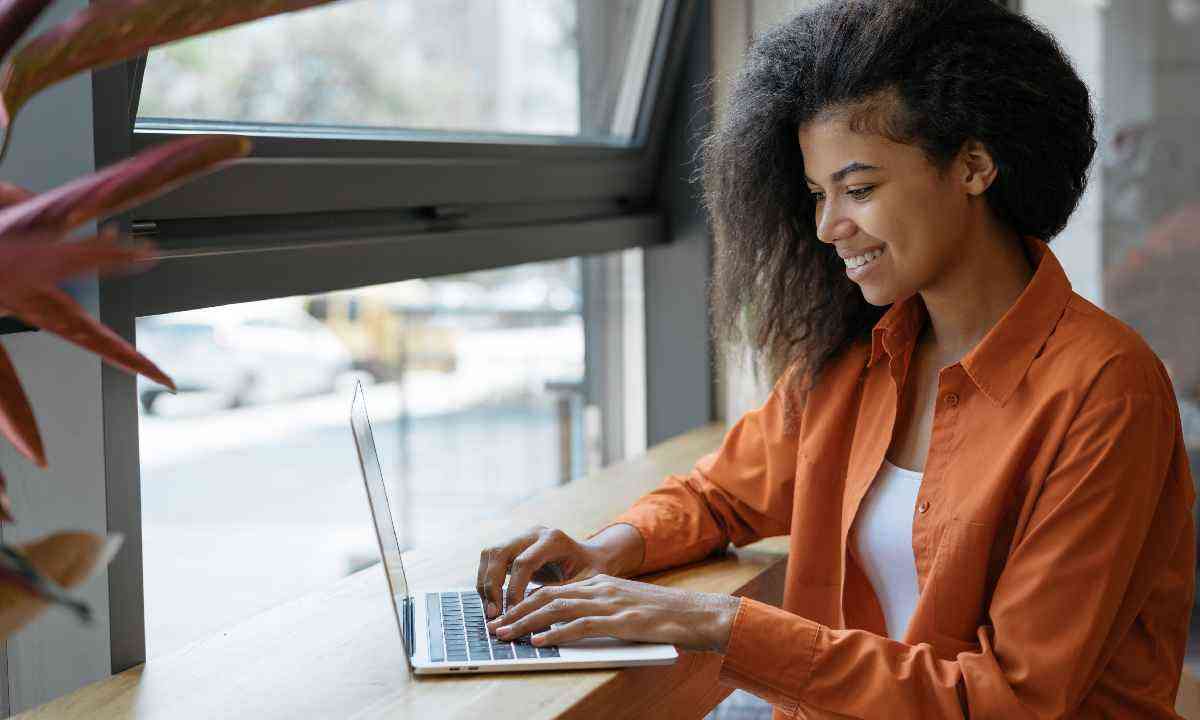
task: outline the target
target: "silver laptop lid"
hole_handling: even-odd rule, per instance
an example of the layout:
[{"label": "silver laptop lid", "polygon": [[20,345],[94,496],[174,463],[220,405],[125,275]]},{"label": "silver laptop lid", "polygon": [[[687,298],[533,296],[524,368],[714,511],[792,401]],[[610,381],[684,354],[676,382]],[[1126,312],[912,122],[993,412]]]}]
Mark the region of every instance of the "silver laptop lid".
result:
[{"label": "silver laptop lid", "polygon": [[374,526],[392,599],[393,607],[405,648],[405,660],[411,669],[410,658],[414,651],[412,620],[413,609],[403,569],[401,551],[369,419],[361,383],[356,383],[351,414],[351,425]]}]

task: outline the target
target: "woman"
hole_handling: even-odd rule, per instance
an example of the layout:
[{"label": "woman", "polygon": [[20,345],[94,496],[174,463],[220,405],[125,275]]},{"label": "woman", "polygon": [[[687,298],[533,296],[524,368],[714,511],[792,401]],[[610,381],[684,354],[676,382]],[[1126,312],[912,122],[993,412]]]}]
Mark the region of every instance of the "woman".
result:
[{"label": "woman", "polygon": [[[556,644],[595,634],[722,653],[721,680],[773,702],[778,716],[896,718],[1176,717],[1173,711],[1194,588],[1193,492],[1172,385],[1160,361],[1136,333],[1073,292],[1047,241],[1064,227],[1083,191],[1095,147],[1094,120],[1087,91],[1054,41],[1030,21],[987,0],[839,0],[811,9],[759,39],[736,83],[725,124],[706,141],[704,170],[708,204],[719,236],[715,283],[718,319],[726,330],[750,318],[752,340],[781,376],[765,405],[741,418],[717,451],[637,502],[613,524],[582,542],[542,527],[482,553],[478,584],[498,635]],[[725,546],[786,533],[791,541],[783,610],[751,600],[686,592],[623,579],[699,559]],[[522,597],[529,581],[557,576],[570,580]],[[508,611],[497,618],[506,573]]]}]

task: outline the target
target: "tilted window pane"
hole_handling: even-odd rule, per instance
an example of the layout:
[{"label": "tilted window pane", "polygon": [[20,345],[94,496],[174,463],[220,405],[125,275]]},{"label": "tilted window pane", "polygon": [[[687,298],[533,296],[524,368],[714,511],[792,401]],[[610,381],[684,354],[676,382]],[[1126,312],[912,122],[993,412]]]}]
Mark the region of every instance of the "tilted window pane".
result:
[{"label": "tilted window pane", "polygon": [[332,4],[186,40],[150,52],[138,106],[138,121],[193,120],[282,125],[320,135],[342,128],[387,130],[432,131],[438,134],[531,135],[622,145],[632,140],[664,1],[658,0],[345,0]]}]

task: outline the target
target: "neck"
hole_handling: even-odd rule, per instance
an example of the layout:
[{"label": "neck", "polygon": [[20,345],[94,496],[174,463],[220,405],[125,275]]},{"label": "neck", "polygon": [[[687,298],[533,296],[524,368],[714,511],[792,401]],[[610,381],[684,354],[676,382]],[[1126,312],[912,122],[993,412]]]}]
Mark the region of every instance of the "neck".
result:
[{"label": "neck", "polygon": [[964,250],[950,265],[934,284],[919,292],[931,320],[924,328],[923,340],[946,365],[956,362],[974,348],[1015,302],[1033,277],[1034,269],[1026,256],[1022,239],[1015,233],[996,226],[990,226],[973,236],[965,238],[961,246]]}]

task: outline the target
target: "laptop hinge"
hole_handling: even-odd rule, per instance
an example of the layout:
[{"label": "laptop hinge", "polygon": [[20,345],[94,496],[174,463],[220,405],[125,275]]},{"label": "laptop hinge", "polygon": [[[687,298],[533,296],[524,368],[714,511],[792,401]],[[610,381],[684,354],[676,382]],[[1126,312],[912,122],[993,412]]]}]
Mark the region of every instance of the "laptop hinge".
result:
[{"label": "laptop hinge", "polygon": [[413,596],[409,596],[404,599],[404,609],[403,613],[404,619],[404,632],[406,649],[410,657],[414,656],[415,652],[416,639],[414,632],[414,608],[415,602]]}]

